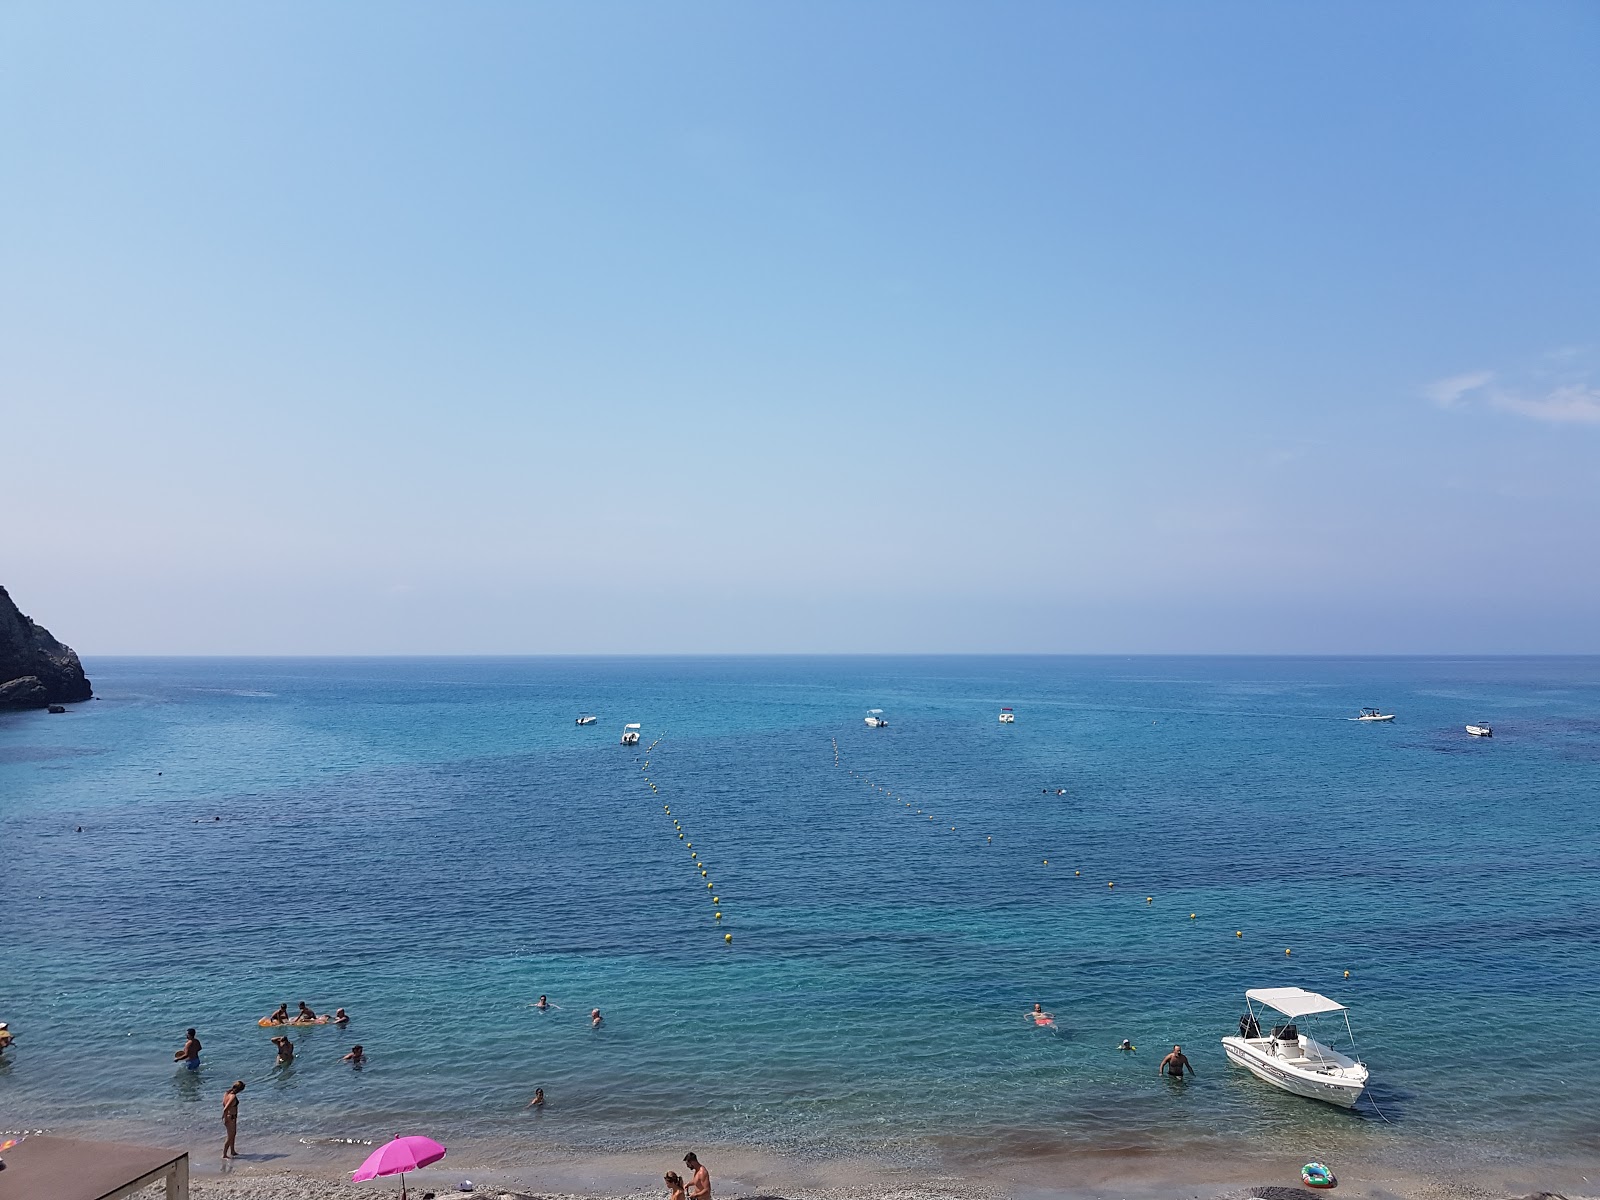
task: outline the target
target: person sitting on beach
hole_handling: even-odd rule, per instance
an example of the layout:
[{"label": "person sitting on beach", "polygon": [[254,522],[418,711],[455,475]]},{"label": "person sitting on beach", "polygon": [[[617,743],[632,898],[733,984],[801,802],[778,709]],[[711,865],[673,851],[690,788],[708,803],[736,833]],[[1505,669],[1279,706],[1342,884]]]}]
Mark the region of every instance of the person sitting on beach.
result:
[{"label": "person sitting on beach", "polygon": [[1166,1074],[1175,1079],[1181,1079],[1186,1071],[1191,1074],[1196,1074],[1193,1066],[1182,1052],[1180,1045],[1174,1045],[1171,1053],[1164,1057],[1158,1066],[1158,1075]]},{"label": "person sitting on beach", "polygon": [[542,1109],[545,1105],[544,1089],[541,1087],[536,1089],[533,1097],[525,1107]]},{"label": "person sitting on beach", "polygon": [[278,1007],[267,1019],[268,1023],[279,1024],[288,1023],[289,1017],[287,1003],[285,1002]]},{"label": "person sitting on beach", "polygon": [[349,1018],[344,1007],[337,1008],[332,1020],[335,1025],[342,1028],[348,1024]]},{"label": "person sitting on beach", "polygon": [[591,1011],[591,1027],[596,1030],[601,1026],[603,1019],[600,1009],[596,1008]]},{"label": "person sitting on beach", "polygon": [[711,1184],[709,1172],[699,1161],[695,1153],[691,1151],[685,1155],[683,1162],[692,1172],[691,1180],[688,1187],[688,1200],[711,1200]]},{"label": "person sitting on beach", "polygon": [[676,1171],[668,1171],[664,1176],[664,1181],[668,1188],[668,1195],[667,1200],[686,1200],[685,1186],[682,1178]]},{"label": "person sitting on beach", "polygon": [[354,1066],[361,1066],[366,1060],[362,1045],[356,1044],[349,1053],[342,1057],[341,1061],[350,1063]]},{"label": "person sitting on beach", "polygon": [[186,1030],[186,1039],[182,1048],[174,1052],[174,1061],[182,1061],[189,1070],[198,1070],[200,1053],[202,1046],[193,1027]]},{"label": "person sitting on beach", "polygon": [[292,1041],[286,1036],[280,1035],[271,1039],[277,1048],[276,1065],[283,1066],[292,1063],[294,1056],[294,1047]]},{"label": "person sitting on beach", "polygon": [[315,1023],[317,1019],[317,1014],[302,1000],[298,1005],[299,1010],[294,1020],[299,1023]]}]

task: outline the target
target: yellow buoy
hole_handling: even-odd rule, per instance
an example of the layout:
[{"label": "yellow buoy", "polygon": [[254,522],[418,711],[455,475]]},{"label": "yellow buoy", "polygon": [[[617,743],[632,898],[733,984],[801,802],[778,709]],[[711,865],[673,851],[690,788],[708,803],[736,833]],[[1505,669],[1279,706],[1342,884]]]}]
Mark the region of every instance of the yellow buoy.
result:
[{"label": "yellow buoy", "polygon": [[714,886],[712,882],[708,881],[707,886],[708,890],[712,890]]},{"label": "yellow buoy", "polygon": [[1114,888],[1114,881],[1108,881],[1108,888]]},{"label": "yellow buoy", "polygon": [[1196,914],[1192,912],[1191,911],[1190,918],[1192,920],[1196,919]]},{"label": "yellow buoy", "polygon": [[1350,975],[1349,969],[1343,972],[1343,977],[1347,979]]},{"label": "yellow buoy", "polygon": [[680,840],[684,838],[684,834],[680,831],[677,836],[681,839]]},{"label": "yellow buoy", "polygon": [[988,843],[992,843],[992,836],[990,836],[986,839]]},{"label": "yellow buoy", "polygon": [[707,875],[707,873],[703,868],[700,873],[704,879]]},{"label": "yellow buoy", "polygon": [[722,913],[719,911],[714,913],[714,919],[721,921],[722,917]]},{"label": "yellow buoy", "polygon": [[1044,865],[1048,865],[1048,859],[1044,859],[1043,862]]},{"label": "yellow buoy", "polygon": [[1236,931],[1236,938],[1242,938],[1242,931]]},{"label": "yellow buoy", "polygon": [[714,904],[720,903],[720,898],[714,895],[713,900]]},{"label": "yellow buoy", "polygon": [[1152,903],[1153,902],[1153,898],[1148,896],[1147,897],[1147,905]]},{"label": "yellow buoy", "polygon": [[732,938],[731,933],[724,935],[724,939],[726,943],[731,943],[733,939]]},{"label": "yellow buoy", "polygon": [[1285,951],[1286,956],[1290,955],[1291,953],[1291,948],[1286,948]]},{"label": "yellow buoy", "polygon": [[1081,876],[1081,871],[1079,871],[1075,870],[1074,874],[1076,875],[1074,876]]}]

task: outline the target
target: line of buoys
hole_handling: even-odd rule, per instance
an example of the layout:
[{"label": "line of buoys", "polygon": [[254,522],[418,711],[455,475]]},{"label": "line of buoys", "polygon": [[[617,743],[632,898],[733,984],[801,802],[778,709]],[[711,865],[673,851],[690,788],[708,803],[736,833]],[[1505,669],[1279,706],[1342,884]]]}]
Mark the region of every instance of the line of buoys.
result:
[{"label": "line of buoys", "polygon": [[[714,882],[709,879],[709,866],[694,847],[694,843],[687,840],[686,832],[680,820],[672,816],[671,804],[663,803],[663,813],[671,818],[674,830],[678,839],[684,841],[692,864],[698,871],[707,889],[713,892],[712,901],[714,908],[713,920],[719,923],[723,920],[720,898],[716,893]],[[655,782],[646,775],[645,780],[651,791],[659,796],[659,790]],[[724,942],[731,945],[732,941],[732,933],[724,933]],[[658,737],[646,751],[646,755],[662,740]]]}]

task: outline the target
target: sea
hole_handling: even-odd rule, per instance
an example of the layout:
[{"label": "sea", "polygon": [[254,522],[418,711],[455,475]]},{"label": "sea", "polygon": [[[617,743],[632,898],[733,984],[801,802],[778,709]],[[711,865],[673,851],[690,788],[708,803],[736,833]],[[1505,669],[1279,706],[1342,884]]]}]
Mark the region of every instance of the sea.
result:
[{"label": "sea", "polygon": [[[18,1040],[0,1059],[0,1130],[119,1128],[215,1140],[222,1089],[246,1079],[246,1131],[307,1145],[382,1140],[397,1130],[565,1156],[715,1145],[807,1158],[934,1166],[1090,1152],[1216,1154],[1275,1147],[1297,1155],[1489,1164],[1600,1157],[1600,659],[1585,658],[779,657],[775,658],[90,659],[97,698],[67,712],[0,715],[0,1013]],[[1351,1111],[1282,1094],[1226,1062],[1218,1039],[1236,1030],[1246,989],[1300,985],[1343,1002],[1372,1086]],[[292,1030],[296,1059],[280,1069],[261,1016],[303,1000],[320,1013],[346,1007],[350,1025]],[[1198,1072],[1182,1085],[1157,1076],[1158,1061],[1180,1044]],[[172,1061],[190,1025],[205,1046],[198,1072]],[[1385,725],[1349,720],[1369,704],[1397,716]],[[1024,1015],[1036,1001],[1056,1018],[1041,1028]],[[369,1058],[358,1070],[341,1059],[358,1042]]]}]

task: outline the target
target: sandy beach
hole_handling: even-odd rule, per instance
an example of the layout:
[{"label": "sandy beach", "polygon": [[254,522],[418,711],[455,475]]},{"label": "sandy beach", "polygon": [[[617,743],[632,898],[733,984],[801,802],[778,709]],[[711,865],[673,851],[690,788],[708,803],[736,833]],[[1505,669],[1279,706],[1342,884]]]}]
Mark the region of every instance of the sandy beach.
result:
[{"label": "sandy beach", "polygon": [[[714,1194],[721,1200],[1229,1200],[1305,1200],[1323,1194],[1300,1186],[1298,1157],[1266,1158],[1243,1146],[1237,1157],[1196,1159],[1178,1155],[1077,1155],[1019,1163],[997,1162],[976,1170],[899,1169],[864,1160],[812,1161],[737,1149],[699,1151],[713,1171]],[[453,1152],[448,1163],[407,1175],[407,1195],[423,1197],[469,1194],[515,1200],[660,1200],[666,1192],[655,1183],[682,1155],[674,1150],[528,1162],[510,1161],[505,1147],[471,1146]],[[1334,1195],[1369,1200],[1513,1200],[1546,1196],[1590,1200],[1600,1196],[1599,1176],[1584,1162],[1549,1162],[1464,1170],[1445,1161],[1429,1166],[1353,1161],[1334,1165],[1339,1181]],[[198,1200],[361,1200],[400,1194],[398,1178],[351,1184],[346,1166],[325,1161],[328,1148],[319,1148],[314,1162],[303,1145],[296,1154],[283,1149],[247,1154],[223,1172],[208,1146],[194,1148],[192,1195]]]}]

